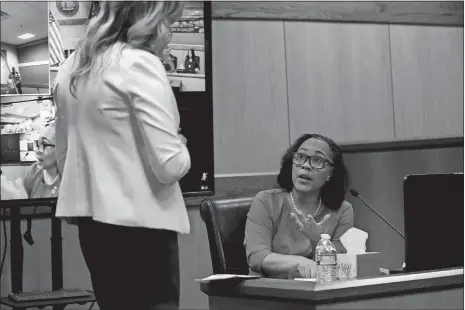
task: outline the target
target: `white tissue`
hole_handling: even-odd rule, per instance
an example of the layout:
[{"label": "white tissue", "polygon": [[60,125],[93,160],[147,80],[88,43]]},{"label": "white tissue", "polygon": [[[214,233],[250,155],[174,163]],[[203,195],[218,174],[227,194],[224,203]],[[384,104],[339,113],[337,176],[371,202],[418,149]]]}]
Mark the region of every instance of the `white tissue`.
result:
[{"label": "white tissue", "polygon": [[366,241],[368,237],[368,233],[363,231],[356,228],[351,228],[341,236],[340,239],[341,242],[347,251],[347,254],[355,253],[356,254],[365,253],[366,249]]}]

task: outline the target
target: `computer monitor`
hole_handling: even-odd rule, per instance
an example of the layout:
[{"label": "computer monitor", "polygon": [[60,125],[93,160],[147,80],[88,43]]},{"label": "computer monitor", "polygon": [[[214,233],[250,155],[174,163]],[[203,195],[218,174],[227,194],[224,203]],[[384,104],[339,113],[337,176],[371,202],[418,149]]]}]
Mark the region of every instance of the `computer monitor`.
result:
[{"label": "computer monitor", "polygon": [[50,62],[47,50],[49,46],[48,34],[49,18],[48,10],[49,6],[49,1],[1,1],[0,54],[0,63],[1,67],[0,76],[0,95],[1,99],[12,96],[39,95],[50,95]]},{"label": "computer monitor", "polygon": [[449,173],[445,174],[424,174],[408,175],[404,180],[404,219],[406,240],[405,244],[406,260],[405,270],[409,272],[424,271],[464,266],[464,188],[463,173]]},{"label": "computer monitor", "polygon": [[[191,158],[191,168],[185,177],[180,180],[180,186],[184,196],[214,195],[213,101],[211,31],[211,1],[185,1],[183,16],[171,26],[172,37],[165,52],[168,58],[163,60],[167,76],[174,91],[180,114],[180,131],[187,139],[187,145]],[[38,163],[41,159],[36,157],[36,150],[52,149],[54,145],[41,143],[46,132],[45,127],[53,125],[56,108],[51,96],[16,95],[2,97],[0,113],[0,167],[2,174],[2,189],[0,197],[0,204],[26,204],[33,205],[56,202],[59,191],[59,178],[47,192],[32,194],[30,176],[38,176],[40,168]],[[50,11],[58,19],[73,19],[73,16],[67,17],[58,11],[56,6],[50,6]],[[99,12],[100,7],[96,1],[92,3],[90,19]],[[69,34],[65,26],[56,25],[62,38]],[[69,44],[63,48],[70,51],[64,55],[68,57],[74,49],[66,39]],[[58,67],[55,67],[51,76],[53,82]],[[85,25],[81,25],[82,30],[84,34]],[[48,16],[45,22],[48,25]]]}]

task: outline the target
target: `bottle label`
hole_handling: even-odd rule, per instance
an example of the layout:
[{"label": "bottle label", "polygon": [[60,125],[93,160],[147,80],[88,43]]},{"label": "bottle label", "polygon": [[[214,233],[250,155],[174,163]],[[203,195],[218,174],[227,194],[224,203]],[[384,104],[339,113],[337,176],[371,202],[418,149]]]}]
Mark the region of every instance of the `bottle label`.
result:
[{"label": "bottle label", "polygon": [[336,260],[336,255],[332,254],[319,254],[317,258],[317,265],[334,265],[337,263]]}]

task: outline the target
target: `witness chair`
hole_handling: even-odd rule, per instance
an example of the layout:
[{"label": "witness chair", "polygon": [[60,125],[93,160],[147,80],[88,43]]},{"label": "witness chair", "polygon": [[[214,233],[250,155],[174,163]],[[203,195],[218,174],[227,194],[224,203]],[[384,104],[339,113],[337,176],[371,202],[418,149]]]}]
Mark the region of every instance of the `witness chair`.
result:
[{"label": "witness chair", "polygon": [[249,269],[246,257],[245,248],[243,244],[247,214],[250,208],[253,198],[244,198],[217,200],[203,200],[200,206],[200,214],[206,226],[209,242],[212,265],[214,274],[249,274]]}]

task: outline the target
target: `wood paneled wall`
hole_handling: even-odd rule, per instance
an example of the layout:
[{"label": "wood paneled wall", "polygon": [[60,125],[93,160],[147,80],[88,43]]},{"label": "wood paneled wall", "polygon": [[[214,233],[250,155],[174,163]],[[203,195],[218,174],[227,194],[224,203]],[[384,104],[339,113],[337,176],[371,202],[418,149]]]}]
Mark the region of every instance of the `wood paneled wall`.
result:
[{"label": "wood paneled wall", "polygon": [[377,23],[431,25],[451,25],[463,27],[464,19],[464,5],[462,1],[354,1],[279,1],[275,2],[265,1],[214,1],[212,5],[212,13],[214,19],[259,20],[291,20],[337,22]]},{"label": "wood paneled wall", "polygon": [[437,137],[452,136],[463,136],[463,100],[463,81],[464,67],[463,58],[464,54],[463,47],[463,28],[443,27],[399,26],[393,24],[390,28],[390,35],[393,83],[394,94],[395,128],[396,137],[405,138],[415,138],[423,136]]},{"label": "wood paneled wall", "polygon": [[463,28],[421,26],[274,21],[253,21],[213,20],[213,63],[215,170],[215,175],[273,173],[279,170],[280,158],[287,146],[303,133],[317,132],[330,137],[342,145],[363,143],[463,136]]},{"label": "wood paneled wall", "polygon": [[214,123],[215,174],[262,173],[276,171],[281,155],[289,144],[289,123],[287,101],[284,29],[283,22],[259,22],[247,21],[238,23],[234,21],[214,21],[212,29],[213,61]]},{"label": "wood paneled wall", "polygon": [[286,55],[290,130],[291,142],[305,132],[317,132],[330,137],[337,142],[394,140],[394,132],[389,45],[389,31],[387,25],[341,24],[298,22],[285,22]]}]

